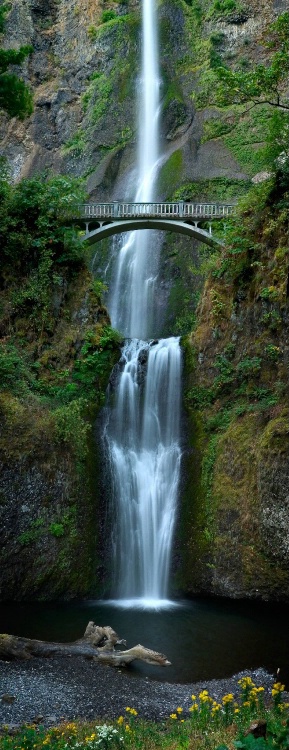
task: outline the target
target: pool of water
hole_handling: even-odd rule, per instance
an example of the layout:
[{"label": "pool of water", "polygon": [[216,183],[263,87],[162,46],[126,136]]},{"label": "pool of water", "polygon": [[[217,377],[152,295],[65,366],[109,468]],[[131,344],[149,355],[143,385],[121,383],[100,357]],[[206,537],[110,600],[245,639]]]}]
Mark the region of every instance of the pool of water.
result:
[{"label": "pool of water", "polygon": [[72,641],[81,637],[89,620],[101,625],[109,625],[115,629],[120,637],[126,639],[128,648],[139,643],[165,654],[172,664],[164,670],[140,663],[130,667],[129,674],[140,675],[154,679],[181,683],[227,677],[241,670],[262,667],[274,673],[280,668],[280,677],[289,685],[289,607],[255,602],[244,602],[210,599],[175,602],[177,606],[157,611],[125,608],[118,608],[115,603],[94,601],[75,603],[26,603],[0,604],[0,631],[38,639],[62,641]]}]

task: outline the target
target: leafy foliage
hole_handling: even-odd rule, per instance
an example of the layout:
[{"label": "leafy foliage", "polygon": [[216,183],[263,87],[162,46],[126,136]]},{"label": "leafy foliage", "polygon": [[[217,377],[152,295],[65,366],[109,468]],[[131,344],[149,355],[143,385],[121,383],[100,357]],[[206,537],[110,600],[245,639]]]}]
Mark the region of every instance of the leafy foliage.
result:
[{"label": "leafy foliage", "polygon": [[109,374],[118,354],[119,336],[107,324],[107,314],[100,298],[106,287],[98,280],[93,281],[86,268],[84,246],[77,231],[72,228],[69,220],[75,211],[75,206],[85,199],[81,181],[64,177],[38,177],[20,182],[17,186],[11,186],[3,169],[0,181],[1,206],[0,211],[1,269],[0,274],[0,301],[1,307],[0,334],[3,338],[0,354],[0,390],[4,391],[2,397],[7,406],[7,424],[11,422],[9,411],[12,397],[15,408],[26,409],[28,402],[32,410],[33,431],[37,432],[37,425],[43,424],[44,433],[49,430],[51,439],[62,445],[74,455],[79,470],[86,456],[92,415],[103,400]]},{"label": "leafy foliage", "polygon": [[[16,309],[22,308],[30,311],[37,328],[49,323],[49,317],[51,310],[51,281],[56,287],[61,282],[59,271],[69,265],[70,274],[76,268],[83,264],[83,246],[78,236],[68,223],[62,217],[68,218],[73,212],[75,205],[83,200],[84,194],[79,181],[60,176],[47,179],[39,177],[21,181],[16,187],[11,187],[4,178],[0,183],[0,192],[2,196],[0,215],[1,266],[0,281],[1,286],[11,285],[13,293],[13,303]],[[24,281],[19,286],[19,277]]]},{"label": "leafy foliage", "polygon": [[101,23],[106,23],[116,18],[117,18],[117,14],[115,10],[113,9],[106,9],[108,10],[104,10],[101,15]]},{"label": "leafy foliage", "polygon": [[[18,77],[15,73],[7,72],[10,65],[21,65],[25,59],[34,49],[29,45],[24,45],[17,50],[0,48],[0,109],[5,110],[10,117],[17,117],[22,120],[33,112],[33,99],[32,94],[29,88],[22,79]],[[5,19],[6,13],[10,10],[10,5],[6,3],[1,3],[0,8],[0,33],[4,32]]]},{"label": "leafy foliage", "polygon": [[[286,84],[289,67],[288,49],[289,45],[289,15],[286,11],[278,17],[276,21],[267,28],[265,37],[261,40],[266,51],[266,62],[257,64],[248,57],[237,57],[237,62],[230,63],[224,61],[222,55],[222,34],[212,33],[208,42],[205,58],[200,67],[199,82],[199,89],[195,94],[196,105],[202,109],[211,105],[218,106],[218,111],[213,118],[210,114],[204,129],[203,141],[221,137],[245,171],[252,176],[264,170],[268,171],[275,170],[282,159],[282,173],[289,172],[288,151],[287,147],[289,134],[289,104]],[[239,16],[241,12],[238,6],[234,12]]]},{"label": "leafy foliage", "polygon": [[270,26],[269,35],[265,45],[274,51],[270,65],[259,64],[249,71],[235,70],[220,66],[215,69],[219,82],[216,95],[216,102],[223,107],[232,104],[243,104],[249,102],[256,104],[267,103],[275,107],[289,110],[288,100],[285,100],[282,87],[287,78],[289,66],[288,61],[289,39],[289,12],[285,13],[279,16],[276,22]]},{"label": "leafy foliage", "polygon": [[20,393],[22,394],[27,392],[28,384],[31,384],[33,380],[33,376],[24,358],[20,354],[17,348],[12,344],[2,345],[0,352],[0,381],[2,389]]}]

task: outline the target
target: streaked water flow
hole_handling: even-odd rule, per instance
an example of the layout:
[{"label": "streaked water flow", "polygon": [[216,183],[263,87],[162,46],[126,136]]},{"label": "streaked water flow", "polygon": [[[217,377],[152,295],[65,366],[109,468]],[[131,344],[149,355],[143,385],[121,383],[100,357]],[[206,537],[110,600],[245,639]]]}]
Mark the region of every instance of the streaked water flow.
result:
[{"label": "streaked water flow", "polygon": [[[134,340],[127,343],[123,351],[124,364],[117,391],[115,407],[111,410],[106,435],[109,447],[114,481],[114,494],[117,499],[116,521],[113,533],[113,544],[116,593],[122,599],[141,598],[147,600],[147,606],[161,606],[156,602],[167,597],[170,562],[181,454],[179,444],[179,394],[181,361],[178,339],[164,339],[153,345]],[[143,367],[148,371],[143,383]]]},{"label": "streaked water flow", "polygon": [[[155,287],[158,268],[158,245],[153,239],[154,234],[148,230],[138,231],[127,234],[117,256],[117,261],[109,306],[112,325],[120,330],[126,337],[147,339],[151,335],[155,335],[153,315]],[[159,154],[159,122],[160,106],[159,95],[160,85],[158,55],[157,18],[153,0],[143,0],[142,15],[142,55],[141,74],[138,87],[139,93],[138,109],[139,113],[138,132],[138,154],[137,187],[134,202],[150,202],[154,200],[156,176],[162,159]]]},{"label": "streaked water flow", "polygon": [[[181,454],[179,440],[181,358],[178,338],[161,339],[153,342],[145,341],[152,336],[157,336],[161,326],[154,313],[154,304],[158,274],[158,248],[153,239],[154,233],[144,230],[126,235],[118,254],[109,306],[112,324],[129,339],[123,348],[114,406],[109,408],[105,436],[112,478],[114,527],[112,534],[114,585],[112,594],[118,604],[150,607],[168,607],[168,590],[172,543],[175,520]],[[143,0],[142,29],[142,57],[139,106],[138,175],[135,201],[148,202],[154,200],[156,176],[162,159],[159,155],[159,75],[156,13],[153,0]]]}]

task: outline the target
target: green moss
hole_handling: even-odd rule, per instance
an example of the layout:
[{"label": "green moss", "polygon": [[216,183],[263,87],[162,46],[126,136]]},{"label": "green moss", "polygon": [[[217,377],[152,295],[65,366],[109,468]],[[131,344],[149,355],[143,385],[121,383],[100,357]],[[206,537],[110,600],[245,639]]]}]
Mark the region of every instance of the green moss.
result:
[{"label": "green moss", "polygon": [[[243,202],[243,207],[236,222],[236,232],[228,240],[235,271],[238,252],[243,252],[243,267],[248,269],[248,276],[238,273],[232,278],[226,274],[220,278],[217,271],[210,272],[197,314],[197,321],[192,337],[187,339],[187,345],[192,347],[186,405],[193,417],[197,410],[202,419],[204,441],[201,449],[202,461],[201,488],[198,484],[198,502],[203,501],[202,525],[196,532],[188,530],[189,549],[195,551],[192,560],[198,559],[199,574],[192,576],[191,590],[270,598],[287,597],[289,576],[286,552],[278,550],[280,529],[276,531],[276,545],[273,528],[267,533],[261,522],[262,511],[270,502],[282,503],[282,481],[286,475],[289,446],[289,423],[285,381],[287,377],[283,361],[284,331],[282,324],[284,294],[283,251],[277,263],[275,247],[283,247],[284,229],[283,219],[275,209],[273,218],[270,198],[272,186],[267,186],[252,190]],[[279,309],[279,329],[265,329],[263,317]],[[224,296],[226,303],[225,315],[217,321],[214,309],[216,294]],[[267,479],[281,475],[281,480],[277,479],[273,489]]]},{"label": "green moss", "polygon": [[165,91],[164,98],[162,104],[163,113],[169,104],[173,101],[184,103],[185,101],[182,89],[178,80],[174,78],[175,79],[168,79],[166,75],[164,77],[164,83]]},{"label": "green moss", "polygon": [[263,169],[267,168],[267,157],[263,147],[265,141],[268,128],[268,123],[272,116],[271,108],[265,105],[254,108],[247,114],[242,117],[238,114],[235,125],[230,132],[224,134],[223,137],[224,142],[229,148],[239,163],[248,174],[252,176]]},{"label": "green moss", "polygon": [[45,523],[43,519],[39,518],[32,522],[29,528],[20,535],[17,540],[21,546],[25,546],[30,545],[34,543],[41,538],[45,530],[44,527]]},{"label": "green moss", "polygon": [[201,179],[194,182],[187,183],[170,194],[170,200],[199,201],[222,201],[226,202],[235,201],[243,195],[247,193],[251,186],[251,181],[247,180],[240,180],[224,178],[213,178],[211,179]]},{"label": "green moss", "polygon": [[208,518],[201,473],[201,459],[205,443],[205,437],[201,418],[199,414],[188,411],[187,416],[187,446],[183,461],[183,481],[181,490],[180,505],[181,510],[179,523],[177,531],[178,543],[178,550],[180,558],[180,566],[177,570],[174,579],[174,583],[178,590],[185,591],[197,591],[200,587],[200,565],[203,565],[209,549],[209,540],[206,533]]},{"label": "green moss", "polygon": [[[113,120],[116,124],[124,121],[123,102],[132,96],[136,73],[136,52],[135,48],[139,30],[139,13],[133,13],[119,16],[115,16],[115,11],[103,11],[114,16],[107,20],[98,28],[93,27],[95,40],[99,40],[101,44],[108,44],[113,51],[112,65],[108,74],[97,70],[89,79],[87,87],[82,97],[82,108],[87,115],[86,124],[86,130],[92,139],[94,130],[110,111],[113,105]],[[125,124],[120,135],[114,132],[108,133],[113,142],[108,144],[110,148],[126,143],[131,137],[133,131]]]},{"label": "green moss", "polygon": [[97,35],[99,39],[106,35],[110,36],[112,31],[117,34],[115,38],[117,44],[121,44],[123,40],[131,30],[139,27],[139,19],[137,13],[130,13],[124,15],[115,17],[98,28],[98,33]]},{"label": "green moss", "polygon": [[[21,482],[22,472],[28,473],[36,467],[40,477],[37,511],[41,516],[31,523],[28,513],[21,521],[15,548],[3,546],[1,553],[1,570],[6,592],[12,598],[36,598],[42,600],[61,597],[85,596],[93,593],[100,585],[97,566],[98,554],[96,534],[97,478],[94,473],[96,447],[92,427],[99,407],[103,400],[109,376],[114,363],[119,357],[119,337],[108,325],[107,313],[101,302],[103,285],[92,278],[87,269],[81,268],[73,277],[66,280],[60,312],[57,308],[53,335],[38,337],[33,327],[15,315],[7,339],[10,355],[3,359],[2,385],[6,390],[0,390],[1,431],[0,442],[1,457],[15,478],[15,492],[18,492],[17,482]],[[10,299],[10,289],[1,290],[1,298],[5,310]],[[56,475],[64,482],[61,494],[55,481]],[[78,314],[83,308],[84,300],[86,313],[84,321]],[[20,583],[13,571],[22,570]]]},{"label": "green moss", "polygon": [[274,419],[271,419],[268,423],[262,434],[259,445],[259,449],[262,453],[265,462],[269,451],[275,455],[288,453],[289,435],[289,414],[288,409],[284,409],[282,414]]},{"label": "green moss", "polygon": [[201,141],[203,143],[223,136],[232,131],[232,124],[225,119],[223,119],[221,112],[219,117],[213,118],[206,121],[204,125],[204,132]]},{"label": "green moss", "polygon": [[196,245],[183,236],[177,236],[173,233],[166,233],[161,252],[160,273],[168,291],[168,296],[166,310],[166,315],[163,326],[162,335],[184,335],[193,329],[195,322],[195,314],[203,281],[199,266],[200,262],[199,255]]},{"label": "green moss", "polygon": [[181,182],[182,176],[183,158],[182,151],[179,149],[174,152],[165,163],[162,167],[160,171],[158,176],[157,187],[157,193],[161,195],[166,199],[166,196]]},{"label": "green moss", "polygon": [[62,537],[65,533],[64,524],[55,522],[50,524],[49,531],[53,536],[57,538]]}]

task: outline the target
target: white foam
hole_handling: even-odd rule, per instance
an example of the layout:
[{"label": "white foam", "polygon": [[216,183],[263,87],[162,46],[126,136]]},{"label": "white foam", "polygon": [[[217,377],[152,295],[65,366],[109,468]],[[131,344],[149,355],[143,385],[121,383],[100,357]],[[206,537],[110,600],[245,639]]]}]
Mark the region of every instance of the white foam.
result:
[{"label": "white foam", "polygon": [[99,605],[115,607],[119,609],[146,610],[156,611],[174,609],[183,605],[175,601],[167,599],[147,598],[138,597],[140,598],[122,599],[118,599],[100,600],[96,603]]}]

